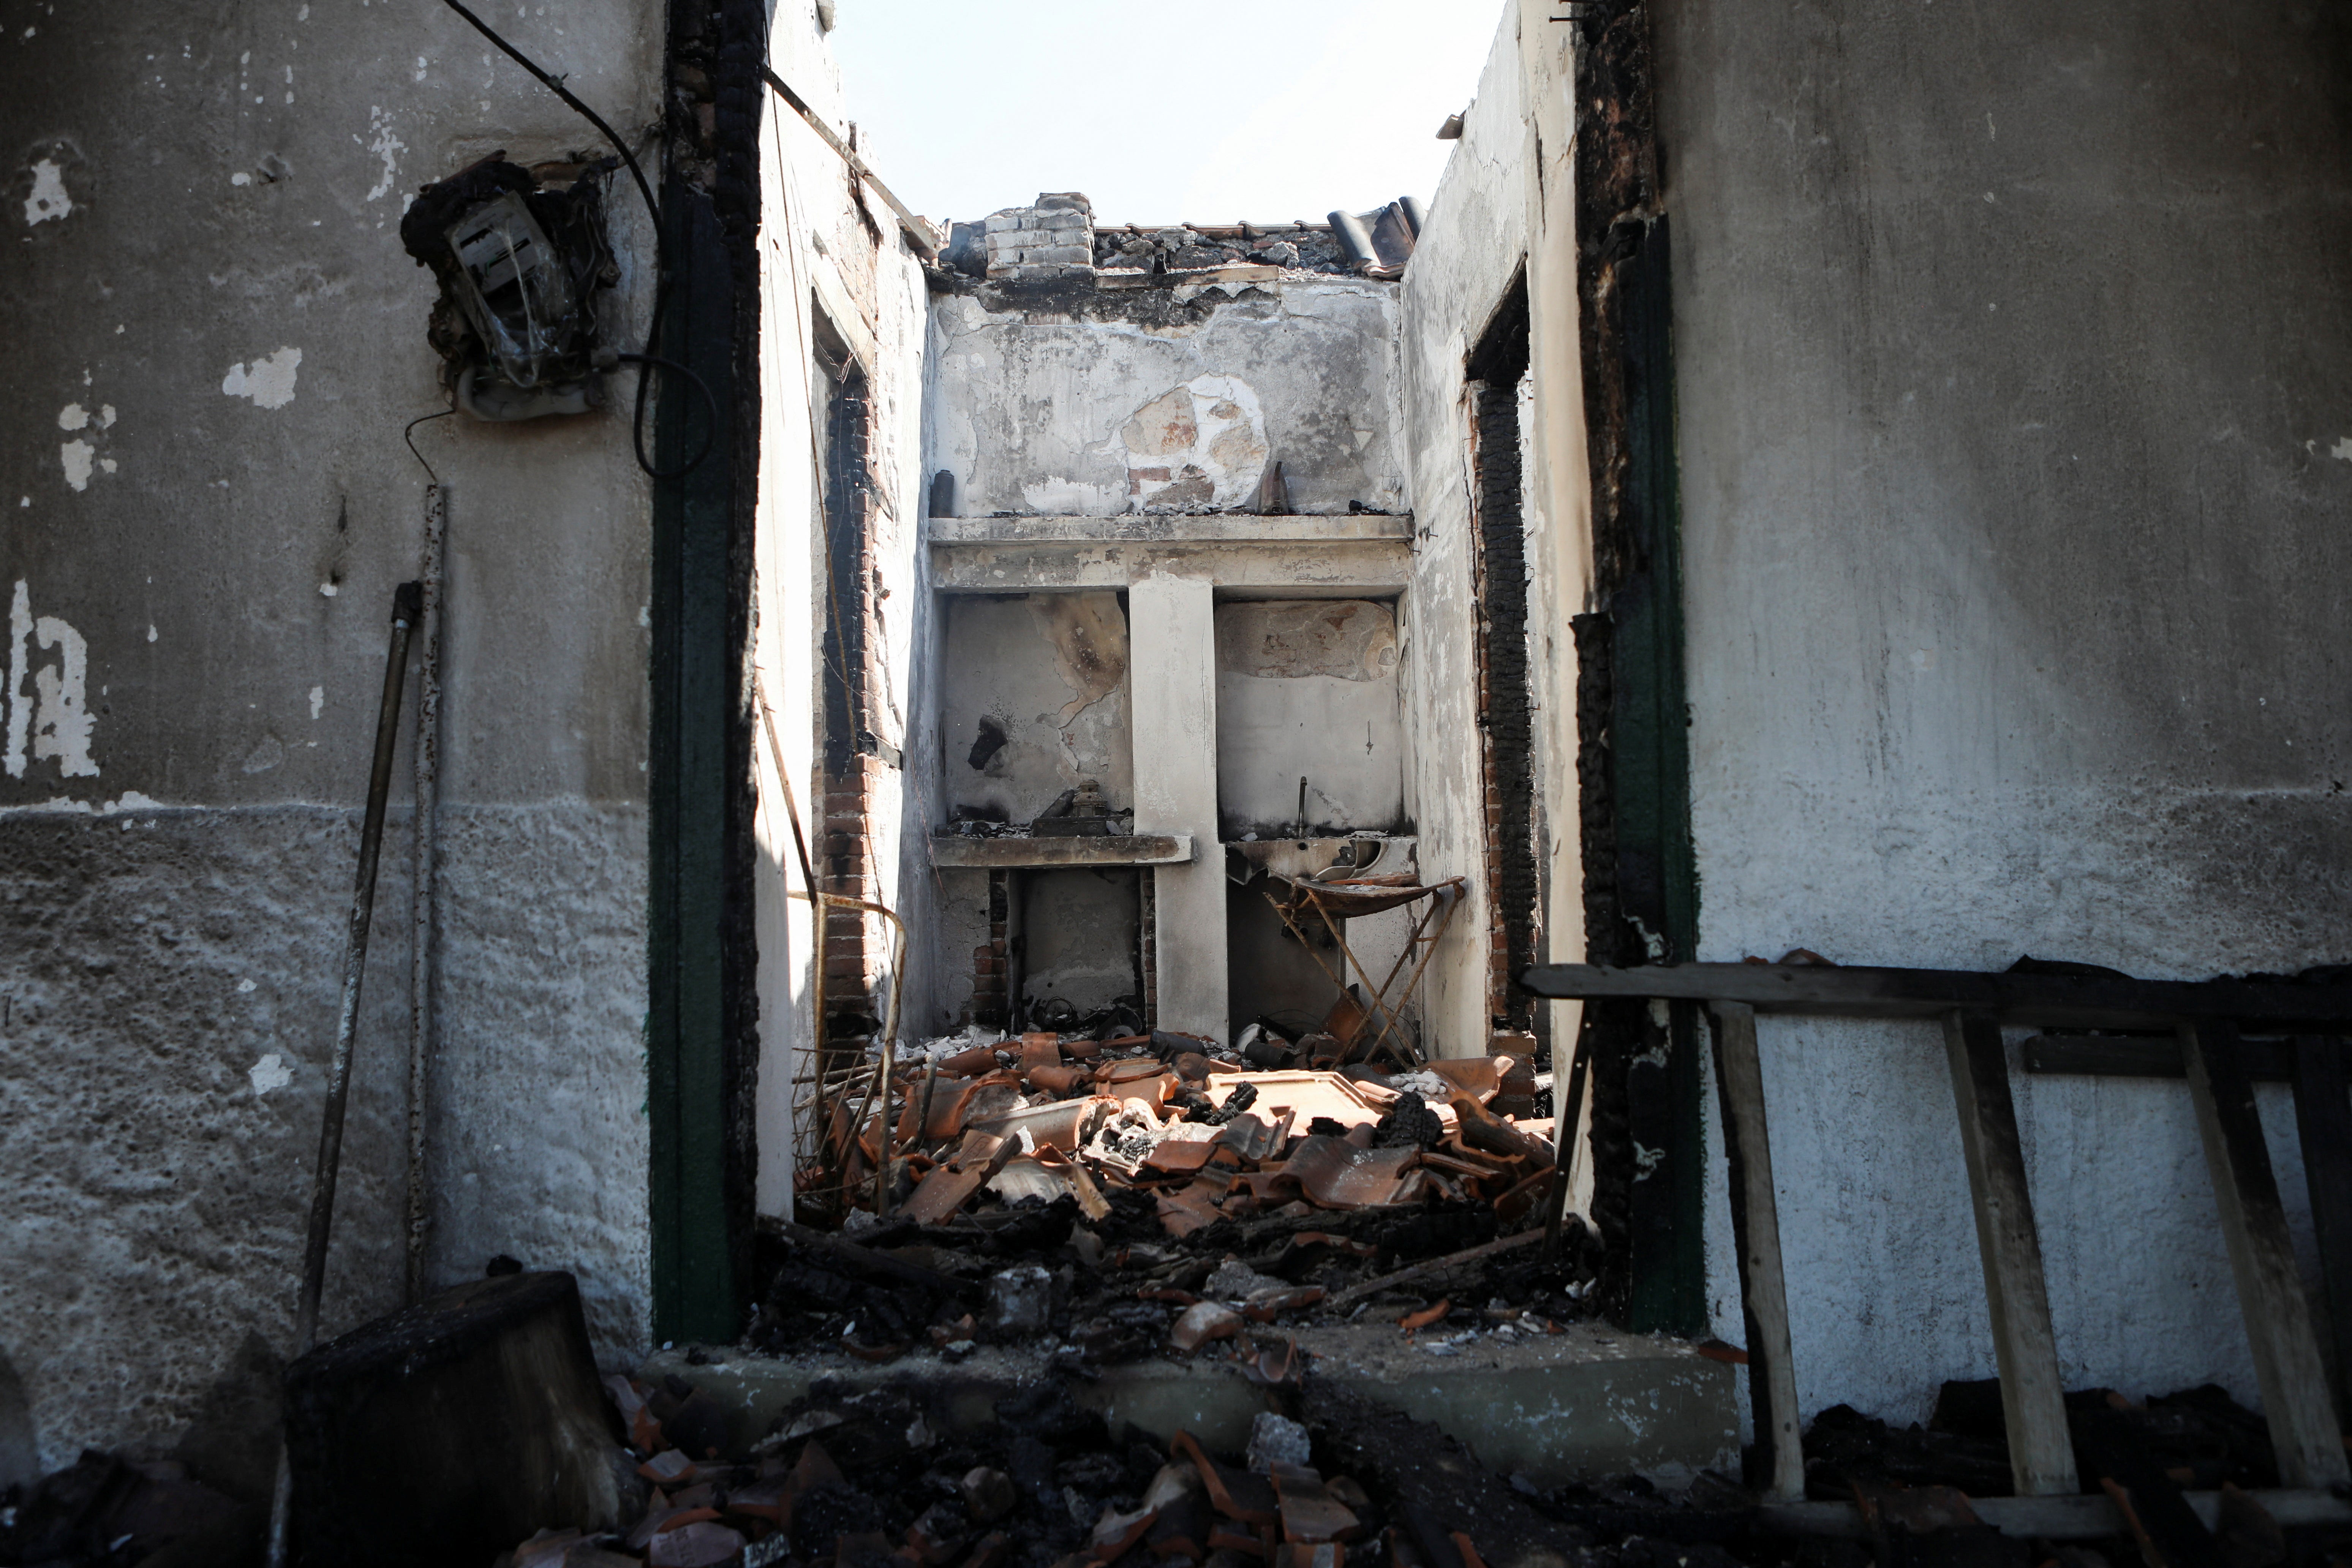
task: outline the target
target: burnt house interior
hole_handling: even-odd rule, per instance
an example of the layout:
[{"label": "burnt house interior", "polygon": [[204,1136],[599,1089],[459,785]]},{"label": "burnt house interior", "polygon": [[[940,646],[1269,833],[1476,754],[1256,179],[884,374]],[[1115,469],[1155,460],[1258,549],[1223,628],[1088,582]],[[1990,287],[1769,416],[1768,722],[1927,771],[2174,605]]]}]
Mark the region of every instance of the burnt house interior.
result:
[{"label": "burnt house interior", "polygon": [[[867,0],[255,5],[9,12],[11,376],[0,732],[0,1566],[468,1563],[508,1568],[2318,1568],[2352,1563],[2352,865],[2343,598],[2352,490],[2352,26],[2309,4],[1751,8],[1722,0],[1487,0],[1423,190],[1317,195],[1321,218],[1186,220],[1073,189],[998,195],[927,216],[858,119],[862,26],[923,64],[976,26],[1036,39],[1018,81],[971,66],[960,93],[1027,97],[1146,165],[1176,159],[1157,93],[1225,36],[1106,11],[1099,27],[1160,29],[1130,106],[1043,13],[913,22]],[[1369,5],[1327,30],[1393,54],[1322,136],[1383,129],[1424,87],[1394,47],[1465,23]]]}]

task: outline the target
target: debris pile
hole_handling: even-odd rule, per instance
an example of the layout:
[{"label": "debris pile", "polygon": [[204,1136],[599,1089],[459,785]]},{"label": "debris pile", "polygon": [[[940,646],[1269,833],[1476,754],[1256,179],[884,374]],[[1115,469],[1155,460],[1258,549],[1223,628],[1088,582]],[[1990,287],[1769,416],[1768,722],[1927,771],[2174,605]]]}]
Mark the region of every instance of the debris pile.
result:
[{"label": "debris pile", "polygon": [[1094,235],[1094,266],[1102,270],[1128,268],[1154,272],[1189,271],[1254,263],[1291,270],[1349,276],[1358,270],[1327,224],[1301,224],[1267,227],[1246,225],[1204,228],[1184,226],[1148,230],[1133,225],[1097,228]]},{"label": "debris pile", "polygon": [[1716,1568],[1738,1560],[1700,1542],[1744,1538],[1746,1499],[1720,1479],[1672,1504],[1635,1477],[1553,1494],[1493,1475],[1434,1427],[1324,1388],[1297,1400],[1298,1420],[1271,1411],[1256,1416],[1244,1454],[1214,1453],[1187,1431],[1163,1444],[1078,1405],[1063,1381],[1046,1380],[995,1399],[982,1425],[956,1427],[938,1389],[911,1384],[858,1390],[822,1380],[744,1452],[723,1458],[694,1391],[677,1377],[654,1386],[615,1377],[608,1384],[626,1417],[645,1489],[634,1521],[606,1537],[544,1530],[500,1560],[499,1568],[609,1568],[635,1562],[670,1568],[798,1563],[848,1568],[1087,1568],[1109,1564],[1265,1568],[1565,1568],[1573,1560],[1601,1567]]},{"label": "debris pile", "polygon": [[193,1567],[243,1563],[259,1547],[265,1520],[262,1512],[191,1478],[184,1465],[172,1460],[139,1463],[94,1450],[84,1452],[75,1464],[34,1482],[0,1492],[0,1564],[108,1565],[166,1561]]},{"label": "debris pile", "polygon": [[[1842,1405],[1821,1411],[1804,1435],[1809,1493],[1817,1499],[1852,1500],[1856,1483],[1949,1487],[1975,1497],[2012,1496],[2012,1473],[1999,1379],[1944,1383],[1927,1424],[1899,1429]],[[2114,1464],[2116,1450],[2134,1452],[2179,1489],[2273,1489],[2281,1483],[2267,1423],[2217,1385],[2206,1384],[2136,1403],[2110,1388],[2072,1391],[2064,1397],[2084,1480],[2094,1488],[2094,1450]]]},{"label": "debris pile", "polygon": [[[1420,1331],[1512,1334],[1579,1314],[1598,1258],[1592,1237],[1571,1220],[1565,1247],[1535,1247],[1557,1172],[1527,1064],[1509,1055],[1435,1062],[1407,1074],[1299,1065],[1255,1070],[1198,1037],[1160,1033],[1090,1039],[1036,1031],[1008,1041],[969,1035],[931,1043],[925,1067],[878,1090],[869,1078],[862,1117],[845,1088],[833,1112],[840,1192],[881,1206],[849,1210],[837,1235],[821,1227],[834,1215],[804,1207],[805,1224],[770,1226],[751,1345],[771,1352],[837,1348],[876,1362],[929,1346],[958,1357],[978,1343],[1055,1335],[1076,1360],[1111,1363],[1165,1349],[1189,1355],[1212,1345],[1249,1359],[1269,1383],[1295,1379],[1279,1326],[1382,1312]],[[1339,1050],[1328,1035],[1260,1037],[1248,1048],[1257,1059],[1318,1061]]]}]

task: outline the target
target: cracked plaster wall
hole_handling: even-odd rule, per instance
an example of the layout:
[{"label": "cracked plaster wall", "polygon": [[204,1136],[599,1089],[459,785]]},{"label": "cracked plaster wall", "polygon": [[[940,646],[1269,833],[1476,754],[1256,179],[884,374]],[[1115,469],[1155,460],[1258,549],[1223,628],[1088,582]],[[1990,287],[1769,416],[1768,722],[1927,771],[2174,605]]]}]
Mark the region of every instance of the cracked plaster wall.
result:
[{"label": "cracked plaster wall", "polygon": [[933,298],[929,466],[956,474],[961,516],[1003,512],[1103,516],[1139,510],[1193,511],[1251,507],[1266,462],[1282,461],[1293,507],[1300,512],[1346,512],[1350,500],[1401,510],[1402,456],[1394,435],[1391,384],[1395,305],[1392,286],[1349,280],[1286,279],[1264,283],[1171,290],[1098,290],[1086,281],[1040,294],[984,286]]},{"label": "cracked plaster wall", "polygon": [[[36,640],[16,642],[26,743],[1,773],[0,1177],[20,1199],[0,1238],[0,1352],[21,1382],[44,1463],[65,1463],[81,1446],[178,1442],[253,1332],[286,1352],[393,586],[418,572],[424,472],[400,442],[406,421],[445,406],[425,331],[432,283],[399,247],[395,223],[414,187],[499,148],[526,164],[594,144],[593,133],[452,16],[432,9],[213,3],[186,7],[23,12],[0,46],[13,90],[0,97],[14,182],[0,297],[19,331],[0,425],[0,598],[23,582]],[[643,1345],[647,1287],[643,1055],[647,494],[619,417],[601,415],[501,427],[438,420],[415,436],[450,488],[437,1054],[430,1073],[435,1199],[430,1283],[473,1278],[494,1252],[578,1272],[601,1345]],[[399,1303],[404,1178],[410,759],[403,739],[385,847],[324,1326],[331,1334]],[[620,126],[654,115],[662,11],[632,0],[595,0],[499,23]],[[647,233],[633,195],[618,185],[611,202],[631,339],[643,331]],[[77,706],[68,638],[38,637],[43,619],[70,627],[86,664]]]}]

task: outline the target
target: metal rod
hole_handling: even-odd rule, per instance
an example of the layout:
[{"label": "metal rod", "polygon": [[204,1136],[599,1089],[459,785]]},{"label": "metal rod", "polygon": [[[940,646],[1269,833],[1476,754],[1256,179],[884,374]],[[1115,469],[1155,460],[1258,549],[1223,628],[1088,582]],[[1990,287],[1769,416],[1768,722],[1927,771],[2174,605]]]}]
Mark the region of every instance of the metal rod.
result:
[{"label": "metal rod", "polygon": [[928,226],[891,192],[857,154],[771,67],[761,64],[762,79],[839,156],[856,177],[870,184],[895,216],[910,246],[925,262],[937,259],[937,246]]},{"label": "metal rod", "polygon": [[[409,641],[422,612],[422,584],[410,581],[395,591],[390,643],[361,840],[359,862],[350,918],[336,1038],[331,1065],[297,1311],[294,1360],[315,1347],[325,1274],[386,802],[394,754]],[[282,1440],[268,1548],[270,1568],[281,1568],[286,1561],[291,1491],[289,1460]]]},{"label": "metal rod", "polygon": [[429,1226],[426,1177],[426,1119],[434,1027],[434,958],[437,869],[437,791],[440,626],[447,492],[437,481],[426,487],[418,637],[421,643],[416,736],[414,751],[415,792],[411,920],[411,1021],[409,1058],[405,1301],[414,1305],[424,1294],[425,1259]]}]

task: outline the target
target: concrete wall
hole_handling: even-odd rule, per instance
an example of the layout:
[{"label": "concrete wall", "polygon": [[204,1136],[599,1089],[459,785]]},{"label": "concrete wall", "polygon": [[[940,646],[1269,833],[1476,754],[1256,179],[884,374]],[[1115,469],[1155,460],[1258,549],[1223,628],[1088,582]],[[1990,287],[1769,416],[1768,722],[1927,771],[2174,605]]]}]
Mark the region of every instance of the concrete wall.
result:
[{"label": "concrete wall", "polygon": [[[1720,961],[1804,945],[1845,963],[2003,967],[2023,952],[2172,978],[2343,961],[2352,921],[2352,798],[2344,794],[2352,663],[2341,633],[2352,484],[2352,315],[2339,271],[2352,233],[2351,89],[2342,19],[2299,5],[1887,7],[1822,3],[1772,16],[1714,0],[1656,9],[1666,205],[1671,212],[1702,957]],[[1769,1022],[1761,1033],[1805,1409],[1842,1399],[1901,1421],[1923,1415],[1939,1378],[1990,1375],[1993,1364],[1939,1040],[1925,1028]],[[2213,1378],[2252,1401],[2252,1370],[2182,1085],[2020,1077],[2019,1101],[2066,1381],[2144,1394]],[[2289,1206],[2305,1202],[2279,1099],[2264,1097]]]},{"label": "concrete wall", "polygon": [[1396,618],[1392,606],[1364,600],[1238,601],[1217,607],[1217,789],[1222,837],[1409,831],[1402,805],[1405,752],[1399,693]]},{"label": "concrete wall", "polygon": [[[1405,643],[1404,696],[1413,751],[1405,802],[1415,824],[1424,880],[1465,875],[1471,889],[1426,973],[1421,1002],[1433,1040],[1445,1055],[1483,1052],[1489,1034],[1486,958],[1492,921],[1484,876],[1486,823],[1473,580],[1473,518],[1469,478],[1471,410],[1465,396],[1466,358],[1504,301],[1528,247],[1527,142],[1516,15],[1507,14],[1457,143],[1434,197],[1401,289],[1399,378],[1417,537],[1413,580],[1401,616]],[[1564,634],[1555,639],[1561,653],[1573,654]],[[1574,777],[1572,732],[1567,771]]]},{"label": "concrete wall", "polygon": [[1393,510],[1402,508],[1402,461],[1390,410],[1394,291],[1383,283],[1318,278],[1204,289],[1099,290],[1082,279],[1049,295],[1014,296],[991,285],[934,299],[929,462],[957,476],[959,516],[983,517],[994,512],[1109,515],[1144,509],[1197,512],[1249,506],[1269,461],[1282,461],[1294,508],[1304,512],[1346,512],[1350,500]]},{"label": "concrete wall", "polygon": [[[1,771],[0,1181],[14,1196],[0,1242],[0,1352],[24,1384],[43,1462],[62,1464],[85,1444],[174,1442],[251,1333],[287,1349],[393,587],[418,572],[424,470],[400,442],[405,422],[445,406],[425,330],[435,290],[394,232],[412,191],[498,148],[527,164],[596,141],[567,110],[441,9],[283,6],[21,14],[10,26],[3,121],[14,182],[0,287],[15,332],[0,441],[9,527],[0,534],[0,590],[21,607],[5,663],[24,742]],[[500,427],[449,419],[419,427],[416,443],[450,487],[436,1054],[430,1064],[432,1282],[474,1277],[494,1253],[579,1271],[593,1331],[606,1346],[642,1343],[648,1290],[643,1087],[647,495],[620,417],[598,415]],[[398,1303],[402,1284],[408,1003],[409,756],[404,741],[371,963],[324,1327],[331,1334]],[[656,114],[660,6],[594,0],[503,25],[618,125]],[[644,215],[624,184],[610,198],[624,287],[641,330],[649,249]]]},{"label": "concrete wall", "polygon": [[[791,1213],[793,1083],[814,1040],[815,927],[808,902],[787,894],[806,891],[777,770],[778,751],[812,855],[818,853],[823,626],[833,582],[825,554],[820,451],[829,384],[818,363],[819,342],[846,344],[866,374],[872,412],[869,464],[877,496],[869,550],[874,592],[871,724],[882,749],[862,835],[881,901],[912,931],[900,1006],[914,1029],[939,1011],[940,977],[927,934],[937,923],[936,889],[923,840],[937,815],[938,729],[927,721],[937,660],[922,533],[921,435],[925,302],[921,267],[878,202],[856,205],[838,155],[772,94],[761,94],[761,474],[754,568],[754,665],[774,726],[755,746],[761,858],[755,892],[761,965],[757,1208],[763,1214]],[[773,68],[834,128],[845,124],[841,79],[809,0],[775,6],[769,47]],[[871,942],[887,956],[894,938],[888,923],[866,915]]]},{"label": "concrete wall", "polygon": [[[1290,277],[1256,283],[1113,290],[1083,275],[1017,286],[958,284],[932,299],[926,467],[954,477],[959,517],[1053,514],[1058,541],[1044,548],[1008,539],[974,586],[993,594],[1071,584],[1071,573],[1129,591],[1124,616],[1110,595],[1033,594],[1027,601],[945,597],[937,724],[946,805],[988,805],[1024,820],[1085,773],[1100,776],[1112,806],[1134,805],[1134,831],[1191,834],[1193,861],[1154,869],[1158,1018],[1162,1027],[1229,1037],[1227,889],[1219,829],[1262,816],[1295,817],[1301,745],[1333,793],[1316,816],[1345,826],[1395,826],[1402,813],[1393,636],[1378,637],[1386,652],[1363,682],[1307,672],[1234,672],[1235,710],[1220,714],[1219,622],[1265,619],[1273,606],[1217,605],[1223,591],[1264,597],[1263,583],[1239,589],[1219,574],[1235,563],[1231,551],[1157,548],[1087,524],[1140,510],[1187,516],[1153,519],[1145,529],[1267,529],[1258,518],[1205,520],[1198,514],[1251,510],[1270,464],[1281,462],[1292,506],[1302,514],[1346,514],[1351,501],[1398,510],[1405,500],[1393,391],[1395,289],[1370,279]],[[1356,583],[1322,540],[1282,554],[1270,578],[1297,593],[1359,595],[1379,580]],[[975,772],[967,761],[983,714],[1005,730],[1007,743]],[[974,926],[964,917],[939,942],[943,974],[963,962]],[[1106,942],[1101,965],[1124,963],[1124,951]]]},{"label": "concrete wall", "polygon": [[[937,614],[942,618],[937,731],[942,806],[1003,812],[1005,820],[1025,823],[1085,778],[1096,780],[1111,812],[1130,807],[1134,793],[1126,616],[1115,593],[939,596]],[[1003,736],[976,767],[971,761],[983,734]]]}]

